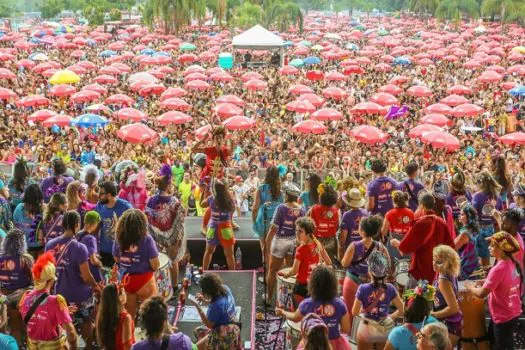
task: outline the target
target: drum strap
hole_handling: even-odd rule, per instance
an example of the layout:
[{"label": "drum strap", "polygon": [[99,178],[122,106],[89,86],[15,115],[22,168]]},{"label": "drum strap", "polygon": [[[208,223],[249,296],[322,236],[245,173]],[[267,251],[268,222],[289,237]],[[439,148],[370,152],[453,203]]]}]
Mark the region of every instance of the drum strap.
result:
[{"label": "drum strap", "polygon": [[34,301],[23,320],[26,325],[28,324],[32,317],[39,305],[43,303],[46,298],[47,300],[48,295],[47,293],[43,293]]},{"label": "drum strap", "polygon": [[374,241],[373,241],[371,246],[368,249],[365,254],[361,259],[351,262],[352,267],[353,266],[358,265],[365,261],[370,255],[376,246],[376,242]]},{"label": "drum strap", "polygon": [[418,202],[418,200],[410,188],[407,182],[404,183],[406,190],[407,190],[409,195],[411,199],[417,202]]}]

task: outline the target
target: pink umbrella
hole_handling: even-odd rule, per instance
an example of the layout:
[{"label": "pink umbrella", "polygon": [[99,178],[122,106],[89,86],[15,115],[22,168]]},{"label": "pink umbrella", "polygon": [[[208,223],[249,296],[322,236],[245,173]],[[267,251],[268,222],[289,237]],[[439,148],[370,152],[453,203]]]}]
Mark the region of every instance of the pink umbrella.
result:
[{"label": "pink umbrella", "polygon": [[96,82],[102,84],[114,84],[118,83],[118,81],[115,77],[108,75],[100,75],[94,78],[95,83]]},{"label": "pink umbrella", "polygon": [[114,94],[107,98],[105,101],[106,104],[127,105],[131,105],[135,102],[134,99],[124,94]]},{"label": "pink umbrella", "polygon": [[452,108],[447,105],[441,103],[437,103],[428,106],[423,109],[424,113],[428,114],[433,113],[437,113],[446,115],[450,115],[452,111]]},{"label": "pink umbrella", "polygon": [[195,132],[196,138],[201,139],[203,139],[206,135],[210,133],[211,129],[211,126],[209,125],[205,125],[195,130]]},{"label": "pink umbrella", "polygon": [[279,69],[279,73],[282,75],[294,75],[299,74],[300,71],[296,68],[292,66],[285,66]]},{"label": "pink umbrella", "polygon": [[407,94],[410,96],[423,97],[428,97],[432,96],[432,91],[427,87],[423,85],[416,85],[411,87],[407,90]]},{"label": "pink umbrella", "polygon": [[207,90],[211,88],[211,85],[201,80],[194,80],[185,84],[185,88],[187,89],[194,90],[203,91]]},{"label": "pink umbrella", "polygon": [[323,98],[313,93],[306,93],[308,94],[303,94],[298,97],[297,100],[299,101],[306,100],[312,104],[313,106],[317,108],[323,105],[325,101]]},{"label": "pink umbrella", "polygon": [[12,72],[9,70],[5,68],[0,68],[0,79],[10,80],[14,80],[16,77],[16,75]]},{"label": "pink umbrella", "polygon": [[440,100],[440,103],[447,105],[452,107],[467,103],[469,103],[469,102],[465,97],[453,94],[452,94]]},{"label": "pink umbrella", "polygon": [[232,95],[223,95],[216,99],[216,103],[227,103],[236,105],[240,107],[241,107],[244,105],[244,101],[240,98],[238,96]]},{"label": "pink umbrella", "polygon": [[223,103],[216,105],[213,109],[213,111],[218,115],[223,118],[229,118],[229,117],[242,115],[243,113],[242,109],[237,106],[237,105],[229,103]]},{"label": "pink umbrella", "polygon": [[94,104],[87,107],[86,110],[90,111],[91,112],[95,112],[99,113],[104,112],[111,113],[111,110],[106,106],[104,104],[98,103],[99,104]]},{"label": "pink umbrella", "polygon": [[300,121],[292,127],[292,131],[295,132],[306,134],[322,134],[326,133],[327,129],[323,124],[315,120],[308,120]]},{"label": "pink umbrella", "polygon": [[214,81],[230,82],[231,81],[234,79],[231,75],[225,72],[218,72],[214,74],[209,77]]},{"label": "pink umbrella", "polygon": [[326,77],[325,76],[323,72],[318,70],[311,70],[313,71],[308,71],[306,74],[306,78],[309,80],[315,81],[322,80]]},{"label": "pink umbrella", "polygon": [[472,117],[477,116],[483,113],[484,109],[481,107],[474,104],[466,103],[467,104],[463,104],[459,105],[452,109],[452,113],[451,114],[456,117],[467,117],[465,116]]},{"label": "pink umbrella", "polygon": [[307,93],[313,93],[313,90],[310,88],[302,84],[292,85],[288,90],[288,92],[292,94],[299,95]]},{"label": "pink umbrella", "polygon": [[392,67],[389,65],[385,63],[379,63],[374,66],[374,70],[381,72],[388,72],[392,70]]},{"label": "pink umbrella", "polygon": [[245,116],[232,116],[221,123],[229,130],[245,130],[253,128],[257,122],[253,119],[249,118]]},{"label": "pink umbrella", "polygon": [[161,102],[167,99],[175,97],[182,97],[186,95],[187,95],[187,93],[184,89],[176,87],[170,87],[162,93],[160,99]]},{"label": "pink umbrella", "polygon": [[447,89],[447,93],[450,94],[463,95],[467,95],[472,94],[472,90],[469,88],[465,86],[461,85],[456,85]]},{"label": "pink umbrella", "polygon": [[52,111],[47,109],[43,109],[37,111],[33,113],[28,117],[28,121],[37,122],[42,122],[53,116],[57,115],[56,111]]},{"label": "pink umbrella", "polygon": [[336,71],[333,71],[326,74],[325,79],[329,81],[342,81],[346,80],[346,76],[343,74]]},{"label": "pink umbrella", "polygon": [[147,119],[147,115],[141,111],[133,108],[123,108],[114,113],[114,115],[117,119],[126,121],[130,120],[134,122],[139,122]]},{"label": "pink umbrella", "polygon": [[170,124],[177,125],[184,124],[193,120],[194,119],[190,116],[182,112],[178,111],[171,111],[163,114],[158,117],[157,116],[157,121],[162,125],[166,126],[167,125],[172,125]]},{"label": "pink umbrella", "polygon": [[376,127],[367,125],[360,125],[351,130],[350,133],[357,141],[370,145],[386,142],[389,136]]},{"label": "pink umbrella", "polygon": [[55,115],[50,117],[43,121],[42,125],[45,127],[51,127],[55,125],[60,127],[69,126],[73,118],[69,116],[62,114],[57,114]]},{"label": "pink umbrella", "polygon": [[267,83],[261,80],[257,79],[251,79],[244,84],[248,90],[258,90],[260,91],[266,89],[267,85]]},{"label": "pink umbrella", "polygon": [[351,65],[346,67],[345,67],[343,71],[343,74],[348,76],[353,74],[358,75],[363,74],[364,72],[363,68],[357,65]]},{"label": "pink umbrella", "polygon": [[117,68],[113,66],[107,66],[103,67],[99,70],[99,74],[116,75],[120,75],[121,73],[121,71]]},{"label": "pink umbrella", "polygon": [[190,110],[192,106],[185,101],[179,98],[169,98],[164,100],[160,103],[161,108],[165,109],[176,110],[186,112]]},{"label": "pink umbrella", "polygon": [[206,70],[203,68],[197,65],[193,65],[185,69],[184,74],[184,76],[194,73],[202,73],[202,74],[206,73]]},{"label": "pink umbrella", "polygon": [[208,79],[208,78],[205,74],[199,73],[192,73],[185,76],[184,79],[185,82],[189,82],[195,80],[202,80],[204,81]]},{"label": "pink umbrella", "polygon": [[59,84],[61,85],[56,85],[51,88],[50,91],[50,95],[59,97],[63,97],[71,95],[75,93],[77,89],[73,86],[66,84]]},{"label": "pink umbrella", "polygon": [[393,84],[388,84],[378,89],[379,92],[383,92],[388,93],[392,95],[398,95],[402,93],[403,91],[403,89],[402,89],[397,86]]},{"label": "pink umbrella", "polygon": [[248,72],[242,75],[242,79],[245,83],[246,82],[250,80],[255,79],[262,80],[264,77],[260,74],[256,72]]},{"label": "pink umbrella", "polygon": [[125,141],[136,144],[152,142],[158,138],[158,134],[153,130],[144,124],[140,123],[134,123],[121,127],[117,134],[118,137]]},{"label": "pink umbrella", "polygon": [[340,88],[336,87],[329,87],[324,89],[323,89],[322,93],[325,98],[331,98],[336,100],[340,100],[345,98],[348,97],[348,93],[344,90]]},{"label": "pink umbrella", "polygon": [[321,108],[311,114],[311,119],[319,121],[326,121],[339,120],[343,117],[342,113],[332,108]]},{"label": "pink umbrella", "polygon": [[403,76],[394,76],[389,82],[389,84],[400,85],[405,83],[409,81],[410,79],[409,77]]},{"label": "pink umbrella", "polygon": [[427,133],[431,131],[440,131],[444,130],[440,127],[436,125],[432,124],[421,124],[416,126],[409,131],[408,136],[412,138],[421,138],[423,134]]},{"label": "pink umbrella", "polygon": [[460,145],[459,140],[454,136],[444,131],[440,130],[441,131],[431,131],[426,133],[422,135],[421,140],[425,143],[430,145],[435,148],[443,148],[449,151],[453,151],[459,149]]},{"label": "pink umbrella", "polygon": [[513,132],[500,137],[499,140],[501,142],[508,145],[525,145],[525,133],[523,132]]},{"label": "pink umbrella", "polygon": [[435,125],[441,127],[448,125],[449,121],[449,120],[445,115],[437,113],[432,113],[426,115],[420,119],[420,122],[427,124],[430,124]]},{"label": "pink umbrella", "polygon": [[15,92],[11,90],[6,88],[0,87],[0,100],[3,100],[16,99],[18,96]]},{"label": "pink umbrella", "polygon": [[35,107],[49,105],[50,101],[48,99],[41,95],[32,95],[22,98],[15,103],[19,106],[28,107]]},{"label": "pink umbrella", "polygon": [[376,103],[382,106],[387,106],[394,105],[399,103],[396,97],[388,93],[386,93],[380,92],[373,95],[370,99],[371,101]]},{"label": "pink umbrella", "polygon": [[494,71],[485,71],[477,78],[478,82],[485,83],[494,83],[500,81],[502,78],[502,76],[496,72]]},{"label": "pink umbrella", "polygon": [[161,94],[167,89],[164,85],[156,83],[152,83],[144,86],[139,90],[139,94],[142,96],[160,95]]},{"label": "pink umbrella", "polygon": [[293,111],[297,113],[311,113],[315,111],[316,107],[311,104],[308,100],[296,100],[286,104],[286,109],[290,111]]},{"label": "pink umbrella", "polygon": [[372,102],[361,102],[363,103],[358,103],[358,104],[351,108],[351,112],[357,114],[379,114],[384,113],[384,111],[383,107],[376,103]]}]

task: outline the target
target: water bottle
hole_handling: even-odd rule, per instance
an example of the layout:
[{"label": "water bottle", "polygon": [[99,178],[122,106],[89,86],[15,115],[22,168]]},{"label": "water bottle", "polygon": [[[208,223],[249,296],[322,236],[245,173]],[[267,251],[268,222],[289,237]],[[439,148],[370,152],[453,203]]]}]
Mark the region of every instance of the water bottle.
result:
[{"label": "water bottle", "polygon": [[238,247],[235,254],[235,269],[238,270],[242,270],[242,253],[240,247]]},{"label": "water bottle", "polygon": [[190,266],[189,262],[186,266],[185,275],[185,277],[188,281],[188,287],[191,286],[192,274],[190,267]]}]

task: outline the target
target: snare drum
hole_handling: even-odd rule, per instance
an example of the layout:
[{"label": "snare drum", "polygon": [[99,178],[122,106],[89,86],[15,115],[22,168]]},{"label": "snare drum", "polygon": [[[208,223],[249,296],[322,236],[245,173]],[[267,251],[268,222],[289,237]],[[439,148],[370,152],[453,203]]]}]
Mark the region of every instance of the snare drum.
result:
[{"label": "snare drum", "polygon": [[343,292],[343,287],[344,281],[346,277],[346,271],[341,269],[335,269],[335,272],[338,283],[337,288],[339,297],[340,296],[342,296]]},{"label": "snare drum", "polygon": [[362,318],[358,315],[353,317],[352,326],[350,337],[350,342],[353,344],[357,344],[357,335],[361,319]]},{"label": "snare drum", "polygon": [[287,350],[296,350],[302,338],[301,331],[301,323],[299,322],[293,322],[289,320],[287,320],[285,326],[286,331],[285,348]]},{"label": "snare drum", "polygon": [[[296,282],[296,278],[294,277],[285,278],[285,277],[277,275],[277,307],[281,308],[287,311],[293,311],[293,289]],[[290,268],[284,268],[278,272],[286,273],[292,269]]]},{"label": "snare drum", "polygon": [[[485,303],[484,299],[477,298],[465,288],[465,281],[458,281],[459,296],[458,294],[459,307],[463,314],[463,322],[462,339],[468,340],[461,343],[462,348],[467,350],[471,349],[484,350],[490,348],[488,340],[479,341],[476,340],[487,335],[486,334],[485,307]],[[476,343],[466,341],[470,340],[474,340],[475,339]],[[483,281],[478,281],[475,283],[483,283]]]},{"label": "snare drum", "polygon": [[173,292],[173,288],[170,273],[170,262],[167,255],[159,252],[160,268],[155,273],[155,278],[158,288],[158,295],[162,297],[166,300],[169,300],[172,296]]},{"label": "snare drum", "polygon": [[408,284],[409,278],[409,274],[410,260],[408,259],[401,259],[396,263],[395,270],[395,281],[398,286],[404,288]]}]

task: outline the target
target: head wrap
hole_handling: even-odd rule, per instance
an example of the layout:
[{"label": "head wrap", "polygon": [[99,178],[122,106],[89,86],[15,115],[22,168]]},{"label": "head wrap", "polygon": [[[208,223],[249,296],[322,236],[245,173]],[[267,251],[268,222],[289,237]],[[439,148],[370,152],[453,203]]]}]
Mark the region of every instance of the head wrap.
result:
[{"label": "head wrap", "polygon": [[511,255],[519,251],[520,247],[518,241],[510,234],[504,231],[500,231],[489,237],[485,239],[490,240],[490,243],[495,246],[500,250],[510,255]]},{"label": "head wrap", "polygon": [[50,251],[39,257],[33,266],[32,270],[34,285],[34,290],[44,290],[49,280],[57,280],[56,274],[55,259],[52,252]]},{"label": "head wrap", "polygon": [[370,255],[367,260],[370,273],[374,276],[380,278],[385,276],[389,270],[389,261],[386,255],[380,251],[374,250]]},{"label": "head wrap", "polygon": [[301,325],[301,331],[303,335],[308,336],[313,329],[319,327],[327,329],[327,327],[323,320],[316,314],[312,313],[308,313],[303,319]]},{"label": "head wrap", "polygon": [[432,190],[434,197],[437,199],[445,200],[447,198],[449,191],[449,187],[447,182],[443,180],[439,180],[434,183]]},{"label": "head wrap", "polygon": [[425,280],[419,280],[417,286],[413,289],[406,290],[403,295],[404,298],[407,299],[407,307],[410,307],[414,301],[417,296],[421,297],[428,301],[433,302],[434,300],[435,288],[431,285]]}]

